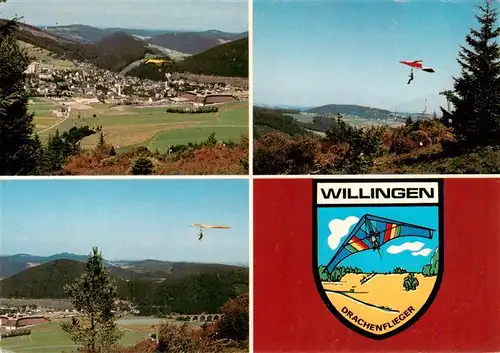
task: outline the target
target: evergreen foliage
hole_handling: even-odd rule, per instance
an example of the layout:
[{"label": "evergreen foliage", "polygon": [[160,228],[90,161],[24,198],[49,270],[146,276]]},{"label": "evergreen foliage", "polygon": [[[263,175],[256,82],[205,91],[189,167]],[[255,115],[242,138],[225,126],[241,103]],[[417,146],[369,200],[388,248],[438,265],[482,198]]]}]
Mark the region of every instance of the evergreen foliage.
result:
[{"label": "evergreen foliage", "polygon": [[496,26],[498,12],[494,5],[494,0],[485,0],[484,4],[479,7],[481,14],[475,16],[480,25],[480,29],[471,29],[465,40],[469,47],[461,46],[458,61],[461,67],[461,77],[455,79],[454,90],[441,93],[454,105],[454,109],[451,113],[443,109],[444,122],[450,122],[459,141],[461,147],[468,149],[480,146],[488,146],[500,145],[500,46],[497,40],[500,34],[500,28]]},{"label": "evergreen foliage", "polygon": [[85,266],[85,273],[71,284],[65,286],[65,291],[76,310],[83,314],[82,318],[72,318],[72,322],[65,322],[61,324],[61,328],[70,335],[70,337],[75,343],[80,344],[89,352],[94,353],[103,353],[110,350],[122,336],[122,332],[120,332],[115,321],[115,316],[113,311],[114,303],[118,296],[117,287],[110,275],[109,271],[104,265],[102,256],[97,247],[94,247]]},{"label": "evergreen foliage", "polygon": [[16,28],[16,19],[0,26],[0,175],[28,175],[36,173],[37,167],[37,157],[41,146],[40,142],[33,133],[33,114],[28,112],[28,97],[24,88],[25,80],[25,71],[29,65],[30,59],[22,50],[11,33]]}]

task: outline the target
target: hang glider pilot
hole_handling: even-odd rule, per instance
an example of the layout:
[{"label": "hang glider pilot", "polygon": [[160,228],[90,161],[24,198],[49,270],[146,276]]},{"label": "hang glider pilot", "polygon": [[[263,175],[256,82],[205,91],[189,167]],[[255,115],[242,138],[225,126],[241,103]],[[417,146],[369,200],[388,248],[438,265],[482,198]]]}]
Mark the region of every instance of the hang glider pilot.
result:
[{"label": "hang glider pilot", "polygon": [[199,239],[200,241],[203,237],[203,233],[201,227],[198,236],[199,234]]},{"label": "hang glider pilot", "polygon": [[409,76],[409,79],[407,83],[408,84],[412,83],[410,82],[413,81],[414,77],[414,75],[413,68],[412,68]]},{"label": "hang glider pilot", "polygon": [[369,239],[372,244],[372,249],[375,250],[379,248],[378,240],[374,231],[372,230],[369,235]]}]

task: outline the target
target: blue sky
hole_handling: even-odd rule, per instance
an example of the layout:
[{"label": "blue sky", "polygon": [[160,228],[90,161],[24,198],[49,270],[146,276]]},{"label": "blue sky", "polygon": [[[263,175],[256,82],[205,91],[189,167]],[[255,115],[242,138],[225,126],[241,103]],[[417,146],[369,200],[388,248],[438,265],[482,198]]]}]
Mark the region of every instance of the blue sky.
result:
[{"label": "blue sky", "polygon": [[[461,73],[456,60],[460,45],[464,45],[469,26],[477,27],[474,6],[478,4],[475,0],[446,2],[439,0],[416,1],[410,0],[386,1],[269,1],[262,0],[254,2],[254,100],[256,104],[308,106],[317,106],[327,104],[356,104],[389,109],[424,111],[426,96],[428,113],[447,102],[437,94],[444,89],[451,88],[453,81],[451,77]],[[437,73],[416,72],[414,81],[408,86],[409,68],[398,62],[402,60],[423,60],[424,66],[434,67]]]},{"label": "blue sky", "polygon": [[109,0],[8,0],[6,4],[0,6],[0,17],[11,18],[17,14],[23,16],[27,24],[51,26],[57,25],[82,24],[100,27],[111,27],[134,28],[185,30],[205,30],[214,29],[232,32],[243,32],[248,30],[248,1],[242,0],[158,0],[154,1],[146,0],[131,0],[125,1]]},{"label": "blue sky", "polygon": [[[1,254],[7,255],[22,253],[44,256],[64,252],[88,255],[94,245],[98,246],[107,260],[130,260],[151,258],[160,260],[229,263],[249,263],[249,201],[248,180],[218,179],[165,180],[42,180],[0,181]],[[224,230],[206,230],[202,242],[198,241],[197,228],[190,227],[192,223],[228,225],[232,229]]]},{"label": "blue sky", "polygon": [[[385,272],[390,271],[399,266],[412,271],[420,271],[422,266],[429,263],[432,252],[426,256],[413,256],[411,251],[404,251],[397,254],[389,254],[388,250],[390,246],[398,246],[408,242],[420,242],[424,244],[420,250],[430,248],[433,252],[439,244],[439,215],[437,206],[422,206],[418,207],[384,207],[346,208],[318,208],[318,265],[326,265],[334,255],[335,251],[330,248],[328,244],[328,238],[330,234],[330,230],[328,226],[329,222],[334,219],[345,219],[350,216],[360,218],[365,214],[371,214],[377,216],[430,228],[436,230],[432,239],[427,239],[419,237],[404,237],[398,238],[380,247],[382,259],[377,251],[367,250],[350,256],[340,263],[341,266],[359,266],[363,271],[371,272],[372,270]],[[355,225],[354,223],[350,228],[351,231]]]}]

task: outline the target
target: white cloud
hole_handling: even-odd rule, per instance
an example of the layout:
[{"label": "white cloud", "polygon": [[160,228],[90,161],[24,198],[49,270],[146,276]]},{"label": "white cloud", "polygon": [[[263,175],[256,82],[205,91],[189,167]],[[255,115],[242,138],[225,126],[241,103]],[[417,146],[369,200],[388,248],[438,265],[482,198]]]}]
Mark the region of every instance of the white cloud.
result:
[{"label": "white cloud", "polygon": [[420,250],[421,250],[424,245],[424,243],[416,241],[417,242],[406,242],[400,245],[392,245],[388,247],[387,252],[387,253],[392,254],[398,254],[404,251],[409,251],[416,252]]},{"label": "white cloud", "polygon": [[348,235],[351,226],[357,223],[360,220],[354,216],[348,216],[345,220],[339,219],[334,219],[330,221],[328,225],[331,233],[328,238],[328,244],[331,249],[334,250],[340,245],[341,239]]},{"label": "white cloud", "polygon": [[424,257],[429,255],[432,251],[432,249],[428,248],[426,248],[419,251],[413,252],[412,253],[413,256],[424,256]]}]

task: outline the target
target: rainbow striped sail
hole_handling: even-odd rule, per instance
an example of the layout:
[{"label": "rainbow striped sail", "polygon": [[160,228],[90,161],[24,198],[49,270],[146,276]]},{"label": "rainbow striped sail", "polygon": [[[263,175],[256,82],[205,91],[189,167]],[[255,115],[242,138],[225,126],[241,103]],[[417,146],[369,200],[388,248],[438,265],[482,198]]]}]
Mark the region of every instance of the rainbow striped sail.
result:
[{"label": "rainbow striped sail", "polygon": [[374,248],[374,244],[370,240],[373,236],[376,240],[376,243],[379,247],[395,238],[413,236],[431,239],[435,230],[420,226],[367,214],[364,214],[344,240],[326,267],[330,274],[338,264],[346,258],[356,253]]}]

